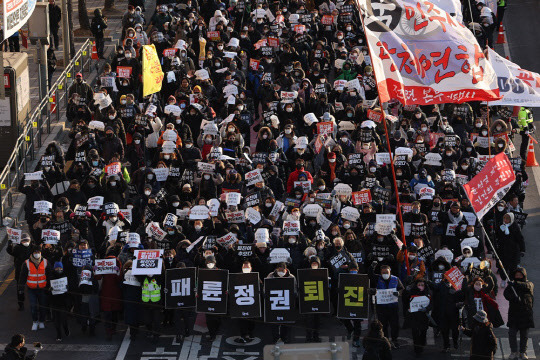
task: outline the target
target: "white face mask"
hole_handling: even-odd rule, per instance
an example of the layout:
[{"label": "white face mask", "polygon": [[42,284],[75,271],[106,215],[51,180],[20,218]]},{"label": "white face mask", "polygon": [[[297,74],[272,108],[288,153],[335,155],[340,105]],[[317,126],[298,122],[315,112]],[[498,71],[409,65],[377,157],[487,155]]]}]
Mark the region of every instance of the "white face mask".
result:
[{"label": "white face mask", "polygon": [[289,244],[293,244],[296,243],[296,239],[294,238],[289,238],[288,240]]},{"label": "white face mask", "polygon": [[467,232],[467,236],[472,237],[474,236],[474,231],[472,232]]},{"label": "white face mask", "polygon": [[136,144],[140,144],[141,141],[139,140],[134,140],[135,145]]},{"label": "white face mask", "polygon": [[30,246],[30,242],[21,242],[21,246],[22,245],[25,247],[29,247]]},{"label": "white face mask", "polygon": [[318,265],[312,265],[311,268],[314,269],[318,269]]},{"label": "white face mask", "polygon": [[115,118],[115,116],[113,115],[109,115],[109,119],[112,120],[116,119]]},{"label": "white face mask", "polygon": [[271,203],[265,203],[265,206],[268,208],[272,207],[274,205]]},{"label": "white face mask", "polygon": [[202,228],[202,226],[200,225],[196,225],[195,228],[197,231],[201,230]]},{"label": "white face mask", "polygon": [[171,159],[170,158],[170,155],[164,155],[164,159],[167,160]]},{"label": "white face mask", "polygon": [[482,131],[482,135],[485,136],[487,136],[487,131]]},{"label": "white face mask", "polygon": [[376,173],[376,168],[375,167],[371,167],[370,170],[370,172],[374,173],[375,171]]},{"label": "white face mask", "polygon": [[266,135],[265,133],[262,137],[263,139],[267,139],[268,137],[267,133]]},{"label": "white face mask", "polygon": [[112,186],[116,186],[117,182],[116,184],[116,181],[111,181],[110,184]]},{"label": "white face mask", "polygon": [[390,274],[384,273],[386,274],[382,274],[382,278],[385,280],[388,280],[390,278]]},{"label": "white face mask", "polygon": [[335,157],[334,159],[329,159],[330,164],[331,163],[334,163],[336,161]]},{"label": "white face mask", "polygon": [[294,110],[292,108],[288,107],[286,108],[286,112],[290,113]]},{"label": "white face mask", "polygon": [[144,191],[144,193],[147,197],[148,196],[151,194],[151,191]]},{"label": "white face mask", "polygon": [[352,226],[349,224],[345,224],[342,226],[346,229],[348,229]]},{"label": "white face mask", "polygon": [[468,169],[468,165],[463,165],[461,166],[463,170],[467,170]]},{"label": "white face mask", "polygon": [[285,131],[285,134],[291,134],[292,130],[290,129],[285,129],[284,133]]},{"label": "white face mask", "polygon": [[126,104],[126,100],[121,100],[121,104],[124,105]]},{"label": "white face mask", "polygon": [[320,186],[317,188],[321,191],[324,191],[325,190],[325,186]]},{"label": "white face mask", "polygon": [[242,272],[245,273],[250,273],[251,271],[251,269],[249,268],[242,268]]},{"label": "white face mask", "polygon": [[438,270],[443,271],[441,270],[445,270],[445,266],[443,265],[439,265],[438,268]]},{"label": "white face mask", "polygon": [[285,272],[279,271],[278,270],[277,275],[280,277],[284,277],[285,276]]},{"label": "white face mask", "polygon": [[504,212],[504,206],[499,206],[497,207],[498,211],[502,212],[503,210]]},{"label": "white face mask", "polygon": [[477,128],[481,128],[482,127],[482,123],[476,123],[475,126]]},{"label": "white face mask", "polygon": [[211,179],[210,178],[210,175],[204,175],[204,179],[207,180]]},{"label": "white face mask", "polygon": [[363,149],[369,149],[370,148],[370,144],[363,144],[362,148],[363,146]]},{"label": "white face mask", "polygon": [[187,144],[184,146],[188,149],[192,148],[193,145],[191,144]]},{"label": "white face mask", "polygon": [[423,127],[420,129],[424,132],[428,131],[427,130],[427,127]]},{"label": "white face mask", "polygon": [[133,209],[134,206],[132,205],[127,205],[126,208],[129,209]]},{"label": "white face mask", "polygon": [[212,269],[215,267],[215,263],[208,263],[207,266],[207,268]]},{"label": "white face mask", "polygon": [[41,253],[34,253],[33,255],[34,259],[39,260],[41,257]]}]

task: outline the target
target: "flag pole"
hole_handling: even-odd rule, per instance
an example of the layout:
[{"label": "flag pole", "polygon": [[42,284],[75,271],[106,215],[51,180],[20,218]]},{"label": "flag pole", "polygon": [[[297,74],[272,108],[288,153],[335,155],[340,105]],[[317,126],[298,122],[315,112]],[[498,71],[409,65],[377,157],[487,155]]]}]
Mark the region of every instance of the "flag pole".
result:
[{"label": "flag pole", "polygon": [[[500,259],[500,258],[488,235],[480,218],[478,218],[476,211],[472,205],[471,207],[473,212],[477,218],[478,219],[477,223],[479,224],[484,234],[485,240],[486,238],[493,252],[493,254],[498,265],[504,274],[507,279],[510,280],[510,278]],[[463,184],[461,186],[464,193],[469,202],[469,203],[473,204],[472,203],[466,190]],[[517,294],[514,288],[512,287],[513,290],[516,297],[517,297]]]},{"label": "flag pole", "polygon": [[[380,101],[381,99],[375,70],[373,67],[373,73],[377,86],[377,90],[380,107],[382,115],[382,120],[384,128],[386,141],[387,145],[387,150],[389,154],[392,176],[396,197],[397,215],[398,215],[401,232],[402,243],[407,246],[405,235],[403,222],[401,205],[399,197],[399,194],[396,177],[393,157],[389,139],[389,135],[386,120],[386,114]],[[407,275],[410,275],[410,269],[407,250],[405,249],[404,253],[405,263],[406,263]],[[360,13],[360,18],[365,35],[366,33],[365,26],[361,8],[357,0],[356,4]],[[366,43],[370,57],[372,60],[373,58],[370,47],[368,42]],[[373,66],[373,60],[372,62],[372,68]]]}]

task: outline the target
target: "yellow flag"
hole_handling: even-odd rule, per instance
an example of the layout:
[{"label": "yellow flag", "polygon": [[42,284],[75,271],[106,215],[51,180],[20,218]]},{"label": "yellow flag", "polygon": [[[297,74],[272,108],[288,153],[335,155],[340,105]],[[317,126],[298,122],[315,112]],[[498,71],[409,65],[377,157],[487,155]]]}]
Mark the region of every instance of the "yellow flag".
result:
[{"label": "yellow flag", "polygon": [[143,97],[160,91],[162,87],[162,81],[164,76],[155,47],[153,44],[151,45],[144,45],[143,48],[142,78],[143,82]]}]

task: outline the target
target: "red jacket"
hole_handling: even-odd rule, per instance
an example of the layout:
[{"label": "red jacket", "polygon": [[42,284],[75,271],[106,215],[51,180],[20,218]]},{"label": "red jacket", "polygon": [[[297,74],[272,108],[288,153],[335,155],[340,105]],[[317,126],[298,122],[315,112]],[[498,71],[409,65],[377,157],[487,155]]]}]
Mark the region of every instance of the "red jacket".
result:
[{"label": "red jacket", "polygon": [[311,174],[303,168],[300,170],[296,170],[292,172],[289,176],[287,183],[287,192],[289,193],[293,190],[294,184],[294,182],[299,180],[298,179],[299,175],[302,173],[306,174],[308,180],[313,184],[313,178]]}]

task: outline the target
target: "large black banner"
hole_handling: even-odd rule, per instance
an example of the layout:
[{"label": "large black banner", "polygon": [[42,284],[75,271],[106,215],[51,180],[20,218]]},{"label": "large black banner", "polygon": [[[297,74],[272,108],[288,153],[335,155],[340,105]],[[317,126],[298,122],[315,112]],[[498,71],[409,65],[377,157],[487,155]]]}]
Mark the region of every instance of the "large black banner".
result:
[{"label": "large black banner", "polygon": [[362,274],[350,274],[343,273],[339,274],[338,297],[337,317],[345,319],[367,319],[368,317],[369,302],[368,298],[369,280],[368,275]]},{"label": "large black banner", "polygon": [[295,279],[290,277],[286,278],[267,278],[264,280],[265,298],[265,322],[270,323],[284,323],[296,321],[298,313],[296,307]]},{"label": "large black banner", "polygon": [[195,296],[195,288],[196,280],[195,276],[196,272],[196,268],[185,268],[167,269],[165,275],[165,308],[170,309],[195,307],[196,303]]},{"label": "large black banner", "polygon": [[298,276],[299,306],[301,314],[318,313],[330,313],[329,291],[328,274],[328,269],[298,269]]},{"label": "large black banner", "polygon": [[229,276],[229,314],[231,318],[257,318],[261,316],[260,286],[259,275],[258,273],[231,273]]},{"label": "large black banner", "polygon": [[200,313],[223,314],[227,314],[227,295],[226,295],[228,288],[228,270],[208,269],[199,269],[197,277],[198,278],[197,291],[196,311]]}]

